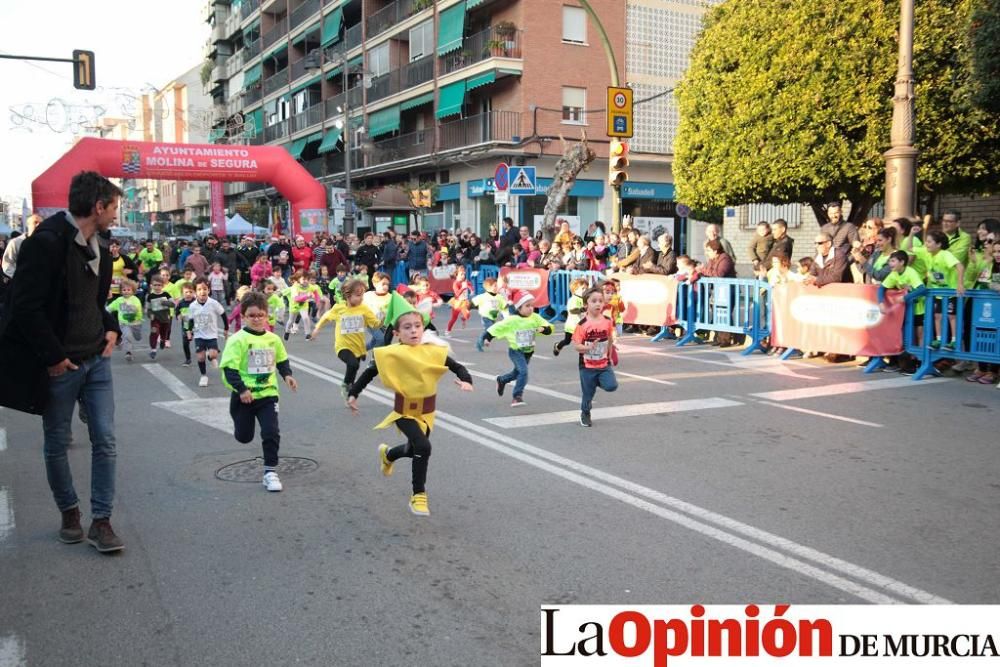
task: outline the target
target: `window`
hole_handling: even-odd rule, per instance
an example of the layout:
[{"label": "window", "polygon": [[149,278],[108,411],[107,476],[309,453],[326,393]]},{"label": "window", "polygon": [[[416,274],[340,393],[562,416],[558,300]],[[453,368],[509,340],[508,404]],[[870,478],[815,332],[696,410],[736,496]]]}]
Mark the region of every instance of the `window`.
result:
[{"label": "window", "polygon": [[562,121],[565,123],[585,124],[584,110],[586,103],[586,88],[562,87]]},{"label": "window", "polygon": [[584,9],[579,7],[563,6],[563,41],[576,44],[585,44],[587,35],[586,29],[587,23],[587,17]]},{"label": "window", "polygon": [[433,19],[425,22],[413,28],[409,32],[409,61],[412,62],[425,56],[430,55],[433,51]]},{"label": "window", "polygon": [[372,77],[379,77],[389,72],[389,43],[387,42],[369,51],[368,55],[369,59],[368,64],[368,69]]}]

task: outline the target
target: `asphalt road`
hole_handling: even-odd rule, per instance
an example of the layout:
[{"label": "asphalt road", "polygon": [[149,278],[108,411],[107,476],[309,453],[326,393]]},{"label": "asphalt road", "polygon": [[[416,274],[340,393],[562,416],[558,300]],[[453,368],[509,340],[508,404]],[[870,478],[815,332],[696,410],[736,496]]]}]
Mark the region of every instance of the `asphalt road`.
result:
[{"label": "asphalt road", "polygon": [[[576,355],[568,351],[555,360],[545,339],[532,363],[526,407],[514,409],[496,394],[492,377],[509,368],[504,344],[478,354],[471,324],[451,338],[455,356],[477,374],[472,395],[442,381],[428,482],[431,517],[415,517],[408,512],[410,462],[403,460],[389,480],[377,472],[376,444],[401,442],[398,432],[371,430],[387,411],[387,395],[376,380],[361,399],[361,416],[351,416],[339,395],[341,364],[333,355],[330,330],[313,344],[294,338],[288,345],[300,390],[282,393],[282,455],[299,467],[283,474],[284,492],[269,495],[256,478],[260,443],[240,446],[228,432],[227,394],[214,374],[210,388],[197,388],[197,368],[182,368],[179,348],[129,364],[115,357],[119,489],[113,523],[127,547],[119,556],[102,556],[89,546],[57,543],[58,515],[45,482],[39,419],[0,410],[0,665],[157,665],[330,664],[537,665],[540,604],[1000,602],[1000,486],[996,453],[999,390],[952,379],[917,382],[886,373],[865,376],[857,366],[739,356],[716,348],[680,348],[631,336],[622,348],[618,393],[597,395],[593,429],[579,427]],[[89,446],[84,425],[75,423],[71,460],[87,523],[89,519]],[[251,482],[222,481],[216,471],[246,461],[222,474],[253,474]]]}]

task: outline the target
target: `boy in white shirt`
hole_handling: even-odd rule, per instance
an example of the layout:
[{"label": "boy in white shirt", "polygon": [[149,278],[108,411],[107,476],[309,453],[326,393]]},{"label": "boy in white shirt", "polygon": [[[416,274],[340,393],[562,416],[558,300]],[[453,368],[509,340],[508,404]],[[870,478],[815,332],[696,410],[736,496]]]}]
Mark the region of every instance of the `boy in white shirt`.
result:
[{"label": "boy in white shirt", "polygon": [[195,350],[200,374],[199,387],[208,387],[208,380],[206,364],[206,355],[214,367],[218,368],[219,346],[218,342],[219,334],[218,323],[221,317],[225,334],[228,337],[228,324],[223,306],[216,300],[210,297],[209,282],[204,278],[197,278],[194,284],[196,299],[189,307],[185,316],[187,338],[195,341]]}]

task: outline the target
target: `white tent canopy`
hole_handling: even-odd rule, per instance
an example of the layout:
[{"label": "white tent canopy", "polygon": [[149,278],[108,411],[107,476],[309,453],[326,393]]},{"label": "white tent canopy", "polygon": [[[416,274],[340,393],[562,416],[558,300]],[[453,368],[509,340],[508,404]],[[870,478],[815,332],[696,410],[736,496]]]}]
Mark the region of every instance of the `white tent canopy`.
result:
[{"label": "white tent canopy", "polygon": [[[266,228],[253,225],[239,214],[237,213],[230,218],[226,218],[226,236],[238,236],[251,233],[258,234],[264,234],[268,231]],[[213,233],[212,226],[199,230],[196,234],[199,238],[203,238]]]}]

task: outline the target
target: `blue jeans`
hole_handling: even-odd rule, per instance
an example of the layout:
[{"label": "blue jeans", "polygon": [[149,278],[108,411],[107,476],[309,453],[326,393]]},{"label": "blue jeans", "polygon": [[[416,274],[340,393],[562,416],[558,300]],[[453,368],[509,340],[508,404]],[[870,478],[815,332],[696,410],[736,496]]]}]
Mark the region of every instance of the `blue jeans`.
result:
[{"label": "blue jeans", "polygon": [[594,369],[584,368],[580,369],[580,379],[582,391],[581,408],[582,412],[590,412],[594,396],[598,386],[607,392],[613,392],[617,390],[618,384],[612,368],[609,363],[607,367]]},{"label": "blue jeans", "polygon": [[483,343],[484,343],[487,330],[494,324],[494,320],[481,316],[481,320],[483,325],[483,331],[477,341],[476,346],[479,351],[483,351]]},{"label": "blue jeans", "polygon": [[513,393],[513,397],[518,398],[522,397],[526,385],[528,381],[528,365],[529,357],[523,351],[512,349],[508,349],[508,355],[514,366],[513,370],[499,378],[501,382],[505,383],[515,382]]},{"label": "blue jeans", "polygon": [[87,411],[89,434],[92,446],[91,479],[91,512],[94,519],[111,517],[115,491],[116,447],[114,432],[114,397],[110,359],[98,355],[80,363],[77,369],[49,379],[49,401],[43,416],[44,454],[48,483],[60,512],[79,506],[66,451],[71,439],[72,418],[78,397]]}]

